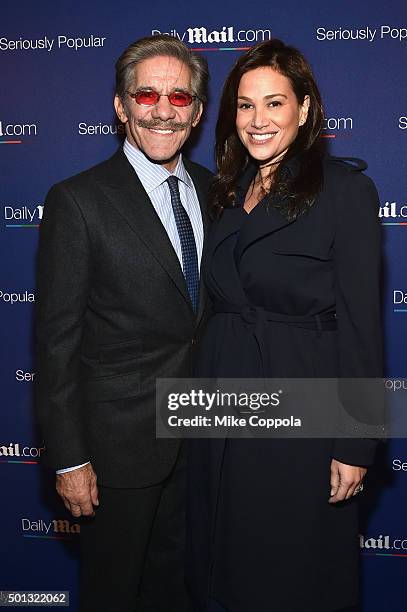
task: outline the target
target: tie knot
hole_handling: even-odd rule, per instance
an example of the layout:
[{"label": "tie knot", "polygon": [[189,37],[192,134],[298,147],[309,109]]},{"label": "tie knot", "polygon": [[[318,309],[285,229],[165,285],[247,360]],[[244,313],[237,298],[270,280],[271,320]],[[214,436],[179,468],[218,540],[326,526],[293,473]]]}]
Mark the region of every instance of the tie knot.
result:
[{"label": "tie knot", "polygon": [[177,176],[171,175],[166,179],[168,183],[170,190],[170,192],[174,192],[179,193],[179,189],[178,182],[179,180]]}]

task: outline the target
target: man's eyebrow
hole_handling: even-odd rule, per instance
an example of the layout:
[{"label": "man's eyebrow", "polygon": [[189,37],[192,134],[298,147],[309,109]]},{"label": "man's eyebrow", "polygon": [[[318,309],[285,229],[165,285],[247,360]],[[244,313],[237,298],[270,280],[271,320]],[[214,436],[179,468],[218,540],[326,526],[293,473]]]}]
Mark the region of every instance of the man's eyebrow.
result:
[{"label": "man's eyebrow", "polygon": [[[154,91],[158,93],[159,93],[156,88],[151,86],[152,85],[141,85],[137,86],[136,91],[142,91],[140,90],[147,91]],[[174,92],[191,93],[189,92],[191,91],[186,88],[182,87],[175,87],[170,90],[170,93]]]}]

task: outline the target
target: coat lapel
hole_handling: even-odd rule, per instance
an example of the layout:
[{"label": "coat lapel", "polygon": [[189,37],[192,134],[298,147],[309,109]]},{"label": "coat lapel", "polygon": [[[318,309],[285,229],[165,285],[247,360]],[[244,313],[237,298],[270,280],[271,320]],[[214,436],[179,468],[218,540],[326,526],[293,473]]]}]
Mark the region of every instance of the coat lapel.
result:
[{"label": "coat lapel", "polygon": [[248,216],[244,211],[247,217],[242,226],[235,252],[236,260],[240,259],[244,251],[252,244],[258,240],[289,225],[294,222],[289,220],[277,209],[270,205],[265,201],[261,201]]},{"label": "coat lapel", "polygon": [[[210,239],[210,250],[214,253],[216,249],[222,242],[233,234],[239,231],[239,238],[236,246],[235,253],[236,259],[239,259],[243,253],[252,243],[265,236],[279,230],[293,222],[286,219],[280,211],[272,206],[267,204],[265,199],[257,205],[249,215],[243,210],[243,202],[251,181],[256,173],[258,168],[252,163],[249,163],[240,180],[237,187],[237,204],[235,208],[228,208],[224,210],[220,219],[214,224]],[[291,172],[294,162],[287,166]]]},{"label": "coat lapel", "polygon": [[216,249],[220,246],[223,241],[240,230],[242,223],[242,217],[243,213],[240,207],[233,208],[224,209],[220,218],[213,223],[208,241],[208,251],[214,253]]}]

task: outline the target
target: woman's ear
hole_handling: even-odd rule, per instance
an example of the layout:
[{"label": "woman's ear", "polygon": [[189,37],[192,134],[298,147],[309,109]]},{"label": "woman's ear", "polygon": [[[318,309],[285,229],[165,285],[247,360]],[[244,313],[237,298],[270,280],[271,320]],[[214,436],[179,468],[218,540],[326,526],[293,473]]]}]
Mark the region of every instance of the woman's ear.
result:
[{"label": "woman's ear", "polygon": [[302,104],[300,108],[299,121],[299,126],[301,126],[305,124],[308,115],[310,103],[310,96],[306,95]]}]

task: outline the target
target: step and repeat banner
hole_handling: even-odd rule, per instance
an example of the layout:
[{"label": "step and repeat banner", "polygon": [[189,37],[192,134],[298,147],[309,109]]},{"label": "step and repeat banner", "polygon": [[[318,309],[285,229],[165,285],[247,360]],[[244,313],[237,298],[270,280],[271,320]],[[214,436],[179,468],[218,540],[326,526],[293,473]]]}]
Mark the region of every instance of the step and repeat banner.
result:
[{"label": "step and repeat banner", "polygon": [[[364,158],[379,192],[384,248],[383,312],[386,343],[386,377],[392,385],[407,375],[407,183],[406,160],[407,126],[407,6],[404,0],[332,3],[325,0],[280,2],[260,0],[250,5],[242,0],[212,4],[157,0],[153,3],[100,0],[3,2],[0,26],[0,66],[3,84],[0,100],[0,147],[1,167],[0,216],[1,227],[0,316],[1,325],[0,468],[0,590],[70,590],[72,611],[77,609],[79,525],[67,512],[54,491],[54,476],[40,465],[44,446],[36,426],[33,408],[33,309],[35,302],[35,260],[45,195],[51,185],[107,158],[121,145],[124,129],[116,120],[112,104],[114,89],[114,63],[125,47],[139,37],[168,32],[207,57],[211,74],[210,97],[200,131],[188,151],[190,157],[214,170],[213,143],[219,95],[227,73],[243,49],[274,36],[298,47],[310,60],[322,92],[326,116],[323,136],[331,154]],[[363,569],[363,612],[406,612],[407,544],[407,440],[397,439],[382,447],[362,497],[363,512],[360,533],[361,562]],[[291,555],[308,555],[300,541]]]}]

